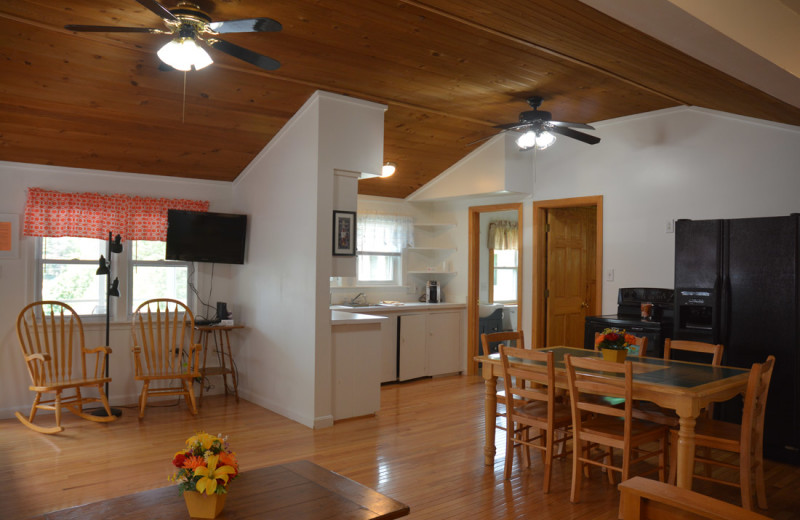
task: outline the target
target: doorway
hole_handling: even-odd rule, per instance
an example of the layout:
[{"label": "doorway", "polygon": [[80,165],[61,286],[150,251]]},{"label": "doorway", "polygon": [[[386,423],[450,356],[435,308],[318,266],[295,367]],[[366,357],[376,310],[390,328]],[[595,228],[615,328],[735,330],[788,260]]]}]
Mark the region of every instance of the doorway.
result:
[{"label": "doorway", "polygon": [[[479,353],[480,329],[482,321],[499,319],[498,326],[505,330],[519,330],[521,326],[522,268],[523,264],[522,255],[523,248],[522,237],[522,202],[474,207],[469,207],[469,270],[467,307],[468,323],[467,374],[477,374],[478,364],[472,360]],[[496,246],[500,247],[516,247],[516,254],[510,254],[508,249],[494,250],[487,241],[488,228],[491,223],[497,228],[507,222],[517,225],[517,243],[513,246]],[[500,309],[499,313],[494,309]]]},{"label": "doorway", "polygon": [[583,347],[585,316],[600,314],[602,298],[602,196],[585,197],[533,202],[533,250],[532,347],[541,347],[561,345]]}]

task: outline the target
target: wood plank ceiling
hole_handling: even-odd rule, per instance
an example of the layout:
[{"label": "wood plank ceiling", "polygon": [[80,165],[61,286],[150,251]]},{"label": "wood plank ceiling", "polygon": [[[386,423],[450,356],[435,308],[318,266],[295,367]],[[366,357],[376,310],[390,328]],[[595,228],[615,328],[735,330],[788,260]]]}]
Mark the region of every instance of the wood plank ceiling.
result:
[{"label": "wood plank ceiling", "polygon": [[495,133],[492,125],[515,121],[531,94],[544,96],[544,106],[557,120],[592,122],[681,105],[693,105],[800,126],[800,110],[699,62],[575,0],[279,0],[197,0],[197,4],[216,21],[267,16],[284,24],[280,33],[229,34],[224,39],[280,60],[282,67],[270,73],[212,50],[215,65],[186,75],[159,71],[156,53],[168,36],[130,33],[73,33],[62,28],[66,24],[162,27],[159,18],[133,0],[3,0],[0,9],[0,160],[192,178],[233,181],[314,91],[319,89],[386,104],[384,158],[399,165],[395,177],[360,181],[359,193],[392,197],[407,196],[478,146],[467,143]]}]

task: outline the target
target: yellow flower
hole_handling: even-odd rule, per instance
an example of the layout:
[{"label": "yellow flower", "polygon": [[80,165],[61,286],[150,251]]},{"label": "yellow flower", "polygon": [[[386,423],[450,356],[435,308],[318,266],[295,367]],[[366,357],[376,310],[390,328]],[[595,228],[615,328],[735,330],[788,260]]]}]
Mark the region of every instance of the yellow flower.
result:
[{"label": "yellow flower", "polygon": [[227,476],[236,472],[233,467],[226,465],[217,468],[219,456],[213,454],[207,458],[207,467],[199,467],[195,469],[195,475],[199,475],[203,476],[195,483],[197,491],[201,493],[206,492],[206,494],[211,495],[215,493],[217,486],[217,478],[227,484],[229,477]]},{"label": "yellow flower", "polygon": [[202,445],[204,450],[205,451],[209,450],[213,444],[215,440],[219,440],[215,436],[208,434],[204,432],[201,432],[194,436],[190,437],[187,441],[187,446],[191,447],[198,443]]}]

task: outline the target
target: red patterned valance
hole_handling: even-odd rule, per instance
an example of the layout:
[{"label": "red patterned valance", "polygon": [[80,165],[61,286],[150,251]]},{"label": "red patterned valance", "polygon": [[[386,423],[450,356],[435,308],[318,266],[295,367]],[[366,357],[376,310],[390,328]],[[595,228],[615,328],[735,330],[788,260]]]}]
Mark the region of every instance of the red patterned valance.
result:
[{"label": "red patterned valance", "polygon": [[121,235],[124,240],[147,240],[166,241],[167,209],[176,209],[196,211],[208,211],[209,202],[180,199],[150,198],[117,194],[83,193],[66,193],[35,188],[29,188],[25,211],[24,236],[57,237],[67,236],[91,238],[106,240],[109,232]]}]

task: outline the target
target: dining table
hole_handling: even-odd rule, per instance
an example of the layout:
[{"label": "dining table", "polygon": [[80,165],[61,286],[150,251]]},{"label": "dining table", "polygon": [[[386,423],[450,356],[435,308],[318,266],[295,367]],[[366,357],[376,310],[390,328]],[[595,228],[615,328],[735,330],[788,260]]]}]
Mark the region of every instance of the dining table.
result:
[{"label": "dining table", "polygon": [[[704,408],[714,402],[725,401],[739,394],[745,394],[749,373],[748,369],[637,356],[629,359],[633,367],[633,399],[653,402],[662,407],[674,410],[679,418],[679,427],[677,453],[677,487],[691,489],[695,446],[695,429],[696,419]],[[474,360],[481,364],[481,374],[485,381],[485,432],[484,461],[487,466],[493,466],[496,452],[495,437],[497,406],[497,378],[502,375],[502,364],[499,353],[475,356]],[[540,349],[554,353],[557,388],[567,389],[568,385],[564,360],[566,354],[584,357],[602,357],[602,353],[588,349],[558,346]],[[512,363],[537,363],[509,358]]]}]

